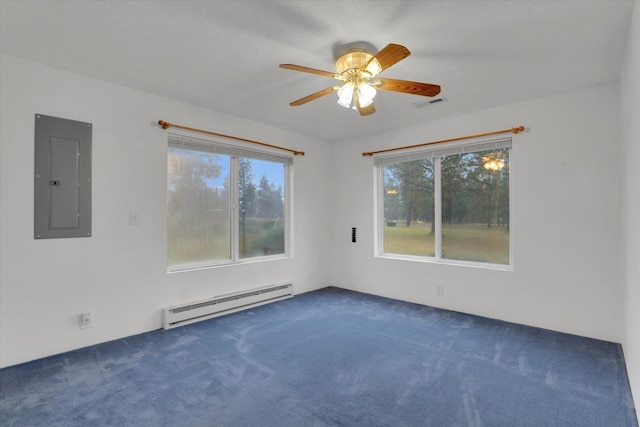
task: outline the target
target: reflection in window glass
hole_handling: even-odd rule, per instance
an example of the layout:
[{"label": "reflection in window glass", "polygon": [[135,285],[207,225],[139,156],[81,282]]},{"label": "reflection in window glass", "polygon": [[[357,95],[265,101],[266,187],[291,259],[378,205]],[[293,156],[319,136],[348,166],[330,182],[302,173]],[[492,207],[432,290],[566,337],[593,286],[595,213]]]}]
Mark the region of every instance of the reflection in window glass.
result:
[{"label": "reflection in window glass", "polygon": [[422,159],[413,161],[392,164],[384,167],[384,252],[389,253],[435,257],[434,188],[433,159]]},{"label": "reflection in window glass", "polygon": [[509,162],[508,149],[445,156],[441,159],[442,191],[442,258],[447,259],[509,265]]},{"label": "reflection in window glass", "polygon": [[[243,150],[188,140],[183,142],[170,140],[168,152],[168,182],[167,250],[168,270],[175,271],[224,264],[257,257],[281,257],[287,254],[286,242],[287,228],[286,202],[287,192],[286,187],[290,166],[288,158],[258,153],[262,159],[245,156]],[[227,150],[232,153],[221,152],[217,150]]]},{"label": "reflection in window glass", "polygon": [[284,224],[284,168],[282,164],[254,159],[239,158],[239,246],[241,258],[279,254],[284,254],[285,229]]},{"label": "reflection in window glass", "polygon": [[501,265],[510,265],[510,217],[509,158],[510,148],[497,148],[451,155],[452,149],[442,149],[441,154],[429,151],[422,160],[418,154],[413,156],[414,160],[381,163],[383,183],[381,235],[383,244],[380,250],[385,254],[432,257],[438,259]]},{"label": "reflection in window glass", "polygon": [[231,258],[230,229],[231,220],[230,215],[229,168],[230,160],[229,156],[170,147],[168,155],[168,212],[167,225],[168,263],[170,267],[180,264],[227,260]]}]

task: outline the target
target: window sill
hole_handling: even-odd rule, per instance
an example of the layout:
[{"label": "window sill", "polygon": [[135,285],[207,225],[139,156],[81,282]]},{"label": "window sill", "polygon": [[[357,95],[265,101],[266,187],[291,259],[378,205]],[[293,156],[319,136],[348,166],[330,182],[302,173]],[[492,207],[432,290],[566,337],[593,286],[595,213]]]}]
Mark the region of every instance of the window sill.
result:
[{"label": "window sill", "polygon": [[182,264],[178,266],[167,268],[167,273],[170,274],[205,270],[228,267],[274,261],[293,258],[291,255],[283,254],[278,254],[276,255],[271,255],[267,256],[255,257],[233,261],[229,260],[221,261],[217,263],[200,263]]},{"label": "window sill", "polygon": [[506,265],[486,263],[465,261],[458,260],[438,259],[434,257],[430,257],[406,255],[386,253],[375,255],[376,258],[389,259],[391,260],[406,261],[434,264],[451,266],[477,268],[486,270],[505,271],[513,271],[513,265]]}]

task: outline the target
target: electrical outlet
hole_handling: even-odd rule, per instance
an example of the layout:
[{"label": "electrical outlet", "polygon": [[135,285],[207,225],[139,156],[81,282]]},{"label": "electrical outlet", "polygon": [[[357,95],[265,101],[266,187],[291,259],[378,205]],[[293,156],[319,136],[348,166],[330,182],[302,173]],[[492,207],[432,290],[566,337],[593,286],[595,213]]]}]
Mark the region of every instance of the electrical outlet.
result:
[{"label": "electrical outlet", "polygon": [[92,326],[92,314],[90,313],[82,313],[80,316],[80,328],[82,329],[91,328]]},{"label": "electrical outlet", "polygon": [[444,296],[445,286],[443,285],[437,285],[436,288],[436,295],[440,296]]}]

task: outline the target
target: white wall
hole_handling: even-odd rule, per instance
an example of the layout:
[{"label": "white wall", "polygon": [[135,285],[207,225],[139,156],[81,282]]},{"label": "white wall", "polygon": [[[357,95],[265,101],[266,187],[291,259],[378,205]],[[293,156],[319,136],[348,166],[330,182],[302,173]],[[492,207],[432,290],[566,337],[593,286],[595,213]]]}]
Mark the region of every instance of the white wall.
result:
[{"label": "white wall", "polygon": [[[333,149],[333,191],[339,195],[333,204],[336,213],[333,225],[332,282],[339,286],[380,295],[591,337],[620,342],[623,330],[620,220],[621,190],[618,84],[611,84],[435,121],[371,136],[341,141]],[[513,137],[512,164],[512,236],[514,248],[514,270],[511,272],[375,258],[373,244],[373,159],[360,156],[364,152],[520,126],[527,126],[527,132]],[[360,239],[357,243],[350,243],[350,227],[358,227]],[[445,285],[444,297],[436,296],[435,285]]]},{"label": "white wall", "polygon": [[[276,282],[293,282],[297,294],[327,285],[329,243],[326,233],[329,215],[328,185],[326,165],[330,158],[330,143],[320,140],[48,67],[2,55],[0,76],[0,366],[6,366],[81,347],[159,328],[161,324],[160,308],[178,303]],[[167,132],[154,124],[160,119],[171,122],[267,142],[306,151],[306,155],[295,159],[294,205],[295,215],[295,256],[289,259],[174,274],[166,274],[166,170]],[[36,113],[93,123],[92,238],[33,240],[34,117]],[[94,316],[94,328],[79,330],[78,314],[89,310]],[[140,212],[140,226],[129,226],[129,211]]]},{"label": "white wall", "polygon": [[625,258],[624,278],[626,295],[625,299],[626,325],[623,347],[636,408],[640,410],[640,166],[640,7],[636,2],[632,19],[625,61],[621,78],[621,94],[622,104],[621,113],[623,152],[623,165],[625,173],[623,210],[622,219],[624,234],[623,243]]}]

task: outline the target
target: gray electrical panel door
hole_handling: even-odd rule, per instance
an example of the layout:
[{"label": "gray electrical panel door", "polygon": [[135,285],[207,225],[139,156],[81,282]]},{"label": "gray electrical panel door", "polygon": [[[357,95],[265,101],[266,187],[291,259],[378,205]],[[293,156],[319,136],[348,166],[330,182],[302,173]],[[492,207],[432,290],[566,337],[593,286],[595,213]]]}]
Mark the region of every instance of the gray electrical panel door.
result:
[{"label": "gray electrical panel door", "polygon": [[36,114],[35,119],[35,164],[34,237],[38,239],[76,237],[91,237],[91,160],[92,124]]}]

